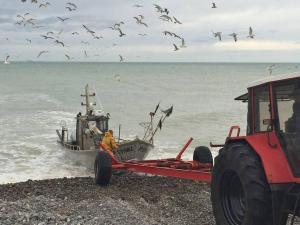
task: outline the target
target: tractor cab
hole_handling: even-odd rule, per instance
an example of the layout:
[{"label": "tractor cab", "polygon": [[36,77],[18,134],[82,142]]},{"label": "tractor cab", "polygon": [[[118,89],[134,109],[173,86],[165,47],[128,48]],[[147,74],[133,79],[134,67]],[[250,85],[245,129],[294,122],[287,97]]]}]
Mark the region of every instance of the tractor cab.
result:
[{"label": "tractor cab", "polygon": [[248,102],[248,112],[247,135],[262,135],[266,136],[266,140],[272,149],[276,147],[274,139],[272,140],[270,133],[274,133],[279,141],[281,147],[284,151],[294,175],[295,176],[300,177],[300,78],[299,74],[292,74],[294,75],[269,77],[253,83],[248,87],[248,93],[238,97],[236,99],[244,102]]},{"label": "tractor cab", "polygon": [[241,136],[232,137],[230,133],[215,159],[212,174],[211,192],[214,213],[217,225],[285,225],[288,220],[288,215],[292,214],[291,224],[293,224],[295,216],[300,216],[300,73],[277,76],[271,76],[257,81],[248,86],[248,93],[240,96],[235,99],[248,103],[247,126],[247,135]]}]

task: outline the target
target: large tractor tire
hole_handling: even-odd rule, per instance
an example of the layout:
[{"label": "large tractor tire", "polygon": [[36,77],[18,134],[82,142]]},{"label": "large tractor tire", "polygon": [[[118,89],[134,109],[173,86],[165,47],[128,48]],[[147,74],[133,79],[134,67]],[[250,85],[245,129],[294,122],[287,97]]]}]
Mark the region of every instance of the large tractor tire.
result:
[{"label": "large tractor tire", "polygon": [[200,162],[201,163],[209,163],[213,164],[213,158],[211,152],[208,147],[203,146],[199,146],[195,148],[193,156],[193,160],[196,161]]},{"label": "large tractor tire", "polygon": [[95,174],[95,183],[101,186],[105,186],[109,184],[111,176],[112,176],[112,160],[110,156],[107,152],[103,151],[99,151],[101,152],[98,152],[96,157],[94,166]]},{"label": "large tractor tire", "polygon": [[212,172],[211,195],[211,199],[214,213],[217,225],[272,225],[272,206],[271,193],[260,159],[248,145],[241,143],[233,143],[220,150],[219,154],[215,159],[215,164]]}]

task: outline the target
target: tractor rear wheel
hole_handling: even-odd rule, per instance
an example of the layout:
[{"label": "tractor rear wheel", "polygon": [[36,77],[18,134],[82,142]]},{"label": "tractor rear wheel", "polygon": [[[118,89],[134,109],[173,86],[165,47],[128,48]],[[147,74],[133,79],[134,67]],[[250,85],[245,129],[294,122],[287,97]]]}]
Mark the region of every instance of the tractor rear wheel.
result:
[{"label": "tractor rear wheel", "polygon": [[211,195],[213,210],[217,225],[272,225],[272,204],[270,187],[267,182],[263,168],[259,158],[248,145],[240,143],[234,143],[220,150],[219,154],[215,159],[215,164],[212,172]]},{"label": "tractor rear wheel", "polygon": [[110,156],[107,152],[103,151],[99,151],[101,152],[98,152],[96,157],[94,166],[95,176],[95,183],[101,186],[105,186],[108,185],[112,174],[112,161]]},{"label": "tractor rear wheel", "polygon": [[211,152],[209,148],[204,146],[199,146],[195,148],[193,156],[193,160],[196,161],[200,162],[201,163],[209,163],[213,164],[213,158]]}]

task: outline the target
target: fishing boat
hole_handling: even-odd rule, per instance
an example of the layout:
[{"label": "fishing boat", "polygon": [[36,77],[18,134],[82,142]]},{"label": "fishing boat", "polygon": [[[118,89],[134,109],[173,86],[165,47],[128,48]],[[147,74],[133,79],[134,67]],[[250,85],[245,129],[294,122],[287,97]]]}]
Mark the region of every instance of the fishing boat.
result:
[{"label": "fishing boat", "polygon": [[[86,113],[79,112],[76,116],[76,130],[69,134],[69,130],[65,121],[61,121],[61,130],[57,129],[58,141],[67,151],[67,154],[70,159],[77,164],[83,165],[90,169],[93,169],[94,161],[97,152],[101,150],[99,146],[104,135],[109,129],[109,124],[110,114],[95,108],[97,104],[95,92],[91,92],[89,86],[85,85],[85,93],[80,96],[86,100],[80,104],[86,107]],[[173,106],[167,110],[162,110],[162,114],[156,127],[153,126],[154,120],[159,108],[159,104],[155,107],[155,111],[150,113],[150,122],[139,123],[145,128],[144,137],[141,139],[137,137],[132,140],[125,140],[121,138],[121,125],[119,125],[119,130],[117,140],[118,148],[114,153],[116,158],[121,162],[129,160],[142,160],[146,158],[149,153],[154,147],[154,137],[158,130],[160,130],[164,121],[173,111]]]}]

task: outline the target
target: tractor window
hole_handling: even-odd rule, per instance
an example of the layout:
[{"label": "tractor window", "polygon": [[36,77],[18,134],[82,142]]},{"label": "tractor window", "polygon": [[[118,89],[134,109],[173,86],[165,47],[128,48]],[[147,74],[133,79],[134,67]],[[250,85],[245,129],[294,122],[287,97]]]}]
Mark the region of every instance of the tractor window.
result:
[{"label": "tractor window", "polygon": [[272,129],[269,124],[268,121],[270,121],[271,117],[270,106],[269,89],[267,85],[260,87],[254,89],[254,99],[255,119],[255,129],[254,127],[255,132],[264,132],[268,131]]},{"label": "tractor window", "polygon": [[284,149],[293,171],[295,176],[300,176],[300,113],[300,79],[296,80],[292,80],[282,83],[274,84],[274,93],[276,112],[276,128],[279,139],[283,148]]}]

